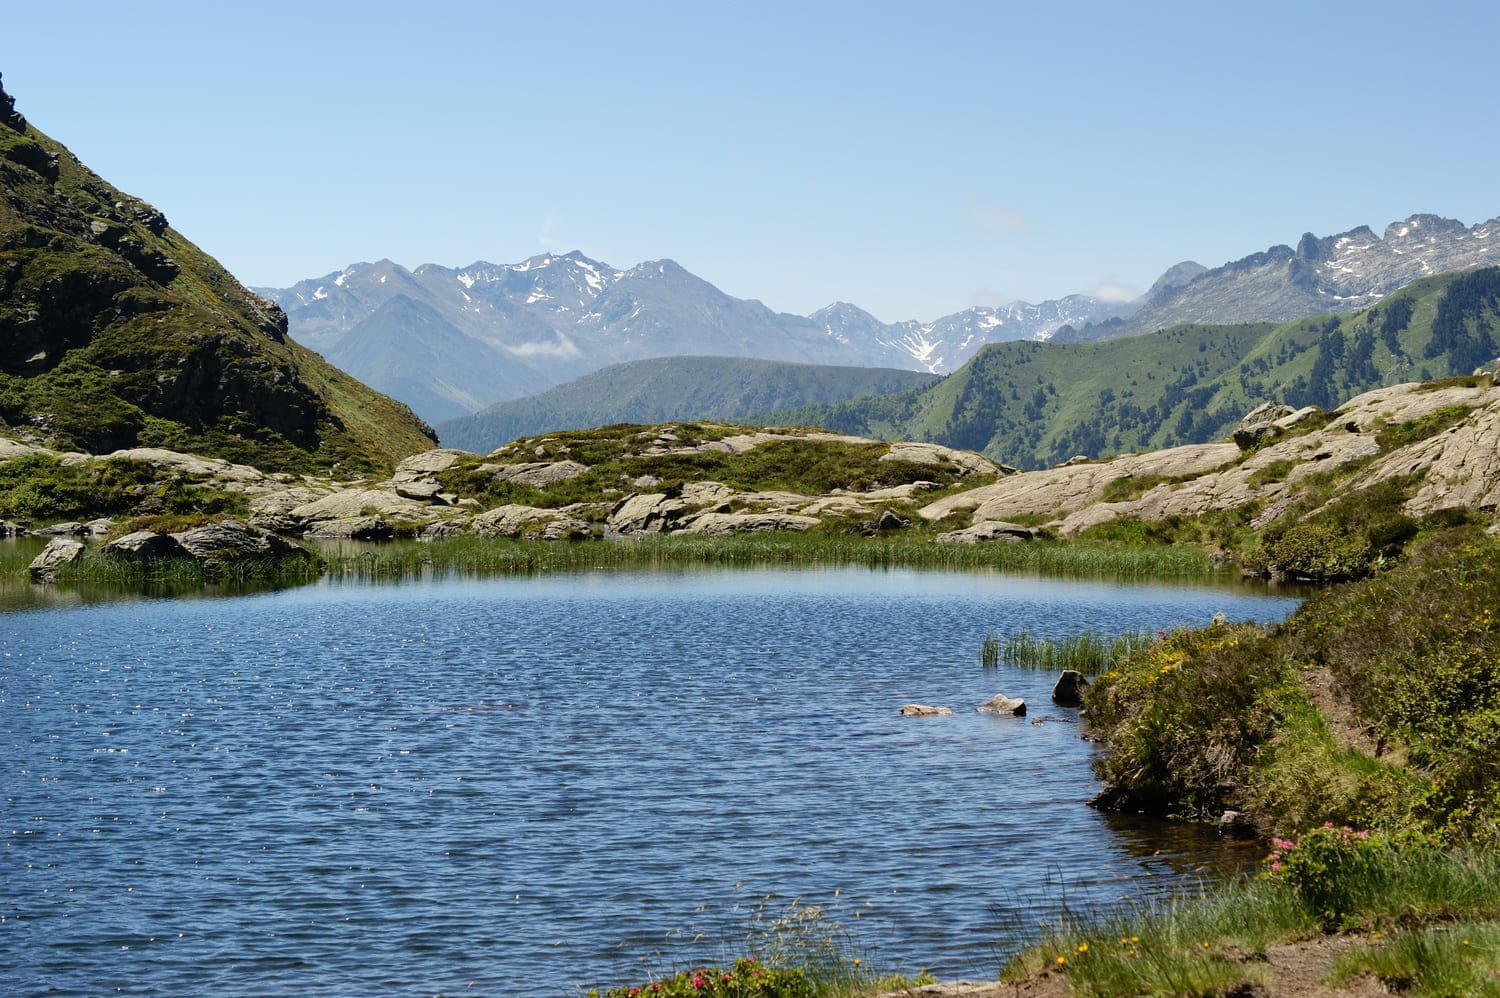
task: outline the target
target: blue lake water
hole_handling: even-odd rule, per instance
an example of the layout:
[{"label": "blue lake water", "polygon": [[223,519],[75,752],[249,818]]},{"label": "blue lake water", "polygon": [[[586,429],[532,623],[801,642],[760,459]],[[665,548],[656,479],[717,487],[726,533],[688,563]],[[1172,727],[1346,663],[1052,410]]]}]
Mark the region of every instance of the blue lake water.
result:
[{"label": "blue lake water", "polygon": [[[982,637],[1026,628],[1043,635],[1204,624],[1220,609],[1234,619],[1282,619],[1296,601],[1254,590],[1076,582],[985,574],[845,569],[593,573],[378,584],[325,581],[299,589],[215,599],[131,599],[0,612],[0,993],[350,994],[376,991],[564,996],[694,962],[733,957],[756,904],[778,913],[794,898],[824,906],[876,960],[946,976],[993,975],[1018,922],[1170,888],[1244,856],[1208,835],[1097,813],[1084,803],[1096,790],[1075,712],[1050,705],[1048,674],[979,667]],[[998,692],[1025,697],[1042,723],[976,714],[973,708]],[[900,718],[896,708],[910,700],[954,707],[953,718]]]}]

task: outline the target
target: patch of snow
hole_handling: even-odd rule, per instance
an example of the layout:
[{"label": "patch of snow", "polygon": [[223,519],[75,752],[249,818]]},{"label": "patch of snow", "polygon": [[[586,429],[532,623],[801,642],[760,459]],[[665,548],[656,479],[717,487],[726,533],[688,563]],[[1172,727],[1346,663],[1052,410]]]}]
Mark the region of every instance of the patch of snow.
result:
[{"label": "patch of snow", "polygon": [[336,286],[342,287],[350,272],[346,270],[341,272],[335,280]]},{"label": "patch of snow", "polygon": [[472,289],[475,282],[473,277],[467,273],[461,273],[457,275],[457,280],[467,288]]},{"label": "patch of snow", "polygon": [[552,300],[552,296],[538,291],[533,291],[525,300],[524,304],[533,304],[540,301]]},{"label": "patch of snow", "polygon": [[313,299],[314,301],[324,299],[330,297],[325,287],[319,286],[314,292]]},{"label": "patch of snow", "polygon": [[388,275],[382,275],[379,280],[379,283],[383,284],[387,282],[388,278]]}]

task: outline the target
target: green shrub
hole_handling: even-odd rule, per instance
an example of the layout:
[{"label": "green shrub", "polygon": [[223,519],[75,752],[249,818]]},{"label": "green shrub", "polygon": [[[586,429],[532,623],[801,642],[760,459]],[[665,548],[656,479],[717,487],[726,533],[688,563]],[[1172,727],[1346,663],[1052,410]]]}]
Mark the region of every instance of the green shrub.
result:
[{"label": "green shrub", "polygon": [[1108,785],[1102,802],[1121,808],[1195,819],[1216,818],[1244,789],[1245,770],[1276,728],[1270,693],[1290,678],[1266,631],[1253,624],[1232,624],[1191,631],[1175,631],[1131,656],[1121,667],[1102,674],[1086,693],[1085,706],[1090,723],[1106,744],[1106,751],[1094,759],[1095,773]]},{"label": "green shrub", "polygon": [[1427,886],[1412,876],[1439,847],[1437,839],[1411,831],[1384,833],[1359,830],[1329,822],[1304,834],[1300,840],[1273,839],[1268,875],[1289,885],[1305,911],[1325,929],[1338,929],[1358,923],[1370,911],[1387,905],[1398,893],[1421,894]]},{"label": "green shrub", "polygon": [[1419,532],[1419,523],[1401,509],[1414,483],[1406,479],[1390,479],[1335,499],[1305,518],[1293,510],[1265,528],[1257,549],[1247,555],[1248,567],[1265,574],[1315,581],[1337,581],[1361,578],[1390,563]]}]

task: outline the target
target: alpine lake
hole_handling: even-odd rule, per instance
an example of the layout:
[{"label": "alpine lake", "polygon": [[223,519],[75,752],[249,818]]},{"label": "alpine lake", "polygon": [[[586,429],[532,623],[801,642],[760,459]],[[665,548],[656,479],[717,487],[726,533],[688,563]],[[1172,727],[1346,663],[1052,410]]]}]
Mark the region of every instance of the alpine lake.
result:
[{"label": "alpine lake", "polygon": [[[1136,902],[1253,867],[1258,851],[1203,829],[1099,812],[1085,803],[1097,790],[1078,712],[1049,702],[1054,674],[979,663],[986,634],[1050,636],[1205,625],[1220,611],[1231,619],[1282,620],[1299,600],[1261,585],[1116,583],[989,573],[845,568],[634,570],[379,581],[334,577],[278,590],[159,595],[104,587],[36,586],[12,578],[0,591],[0,990],[9,995],[455,993],[560,996],[741,956],[751,936],[792,922],[840,934],[871,962],[908,973],[992,979],[1005,955],[1059,914]],[[1026,718],[985,716],[974,709],[1000,691],[1029,701]],[[950,717],[900,717],[897,708],[910,701],[953,707]]]}]

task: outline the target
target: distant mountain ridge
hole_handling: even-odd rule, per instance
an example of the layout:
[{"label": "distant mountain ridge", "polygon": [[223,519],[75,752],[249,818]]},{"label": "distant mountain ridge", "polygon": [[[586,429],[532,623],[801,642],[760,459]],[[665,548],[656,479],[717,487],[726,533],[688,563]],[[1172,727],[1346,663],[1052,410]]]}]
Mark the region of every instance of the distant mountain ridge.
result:
[{"label": "distant mountain ridge", "polygon": [[[1116,316],[1121,306],[1080,294],[1045,303],[974,307],[930,323],[884,323],[855,306],[837,303],[807,317],[774,312],[759,301],[733,298],[670,260],[649,261],[621,271],[576,252],[535,256],[518,264],[499,265],[481,261],[459,269],[427,264],[410,271],[388,260],[360,264],[283,289],[256,289],[287,311],[291,337],[321,352],[354,375],[399,396],[428,420],[442,421],[485,405],[538,392],[612,364],[655,357],[707,355],[850,367],[893,368],[942,374],[955,368],[987,342],[1044,337],[1059,326]],[[458,350],[464,360],[453,364],[423,340],[431,335],[457,350],[455,335],[472,341]],[[403,321],[410,322],[407,336],[398,335]]]},{"label": "distant mountain ridge", "polygon": [[884,394],[930,385],[939,379],[936,375],[905,370],[810,365],[742,358],[703,357],[648,358],[610,366],[534,396],[497,403],[473,414],[439,424],[437,430],[443,446],[485,453],[520,437],[562,430],[574,430],[619,423],[659,423],[671,421],[736,420],[756,412]]},{"label": "distant mountain ridge", "polygon": [[1466,228],[1462,222],[1429,214],[1418,214],[1389,225],[1380,237],[1365,225],[1326,238],[1305,233],[1295,248],[1282,244],[1198,274],[1171,287],[1155,288],[1123,322],[1066,329],[1057,336],[1063,343],[1141,334],[1185,322],[1228,323],[1269,321],[1280,322],[1322,313],[1347,313],[1363,308],[1421,278],[1500,262],[1500,217]]},{"label": "distant mountain ridge", "polygon": [[710,355],[841,366],[896,368],[942,374],[955,371],[986,344],[1018,340],[1082,342],[1136,335],[1182,323],[1281,322],[1310,315],[1353,312],[1422,277],[1500,261],[1495,245],[1500,218],[1469,227],[1451,219],[1419,214],[1389,226],[1381,237],[1364,225],[1327,238],[1305,234],[1295,247],[1279,245],[1212,269],[1188,260],[1167,269],[1145,295],[1128,303],[1079,294],[1044,302],[972,307],[932,321],[883,322],[856,305],[840,301],[806,316],[774,312],[759,301],[734,298],[670,260],[648,261],[622,271],[576,252],[535,256],[516,264],[474,263],[458,269],[428,263],[410,271],[388,260],[357,264],[286,289],[257,289],[287,310],[291,337],[326,354],[351,373],[401,398],[432,422],[443,421],[489,404],[530,395],[610,365],[650,357]]}]

